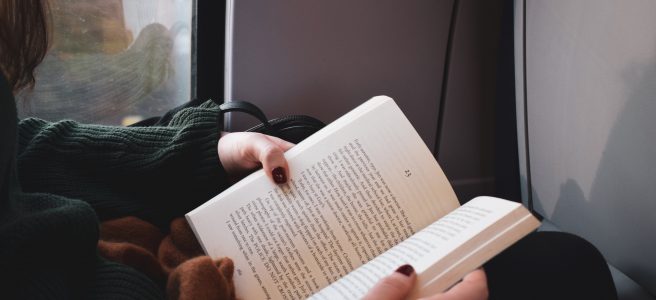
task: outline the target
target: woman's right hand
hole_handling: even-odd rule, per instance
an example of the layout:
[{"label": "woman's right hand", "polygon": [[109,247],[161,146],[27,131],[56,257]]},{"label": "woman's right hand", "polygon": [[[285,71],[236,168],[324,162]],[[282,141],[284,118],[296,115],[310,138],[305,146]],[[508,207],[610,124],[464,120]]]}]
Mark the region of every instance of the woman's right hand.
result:
[{"label": "woman's right hand", "polygon": [[[381,300],[401,300],[406,298],[412,289],[416,281],[416,274],[410,265],[405,265],[400,267],[392,274],[380,280],[368,293],[363,299],[368,300],[380,299]],[[484,300],[488,298],[489,293],[487,283],[486,275],[483,269],[477,269],[465,276],[462,280],[447,291],[443,293],[433,295],[422,299],[427,300]]]}]

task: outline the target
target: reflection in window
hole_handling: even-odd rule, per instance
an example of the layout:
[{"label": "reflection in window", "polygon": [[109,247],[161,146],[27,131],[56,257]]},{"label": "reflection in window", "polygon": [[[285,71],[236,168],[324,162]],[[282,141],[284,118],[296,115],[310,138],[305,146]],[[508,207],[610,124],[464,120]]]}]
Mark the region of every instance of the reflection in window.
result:
[{"label": "reflection in window", "polygon": [[129,123],[144,117],[159,115],[171,108],[190,100],[191,90],[191,28],[193,0],[50,0],[53,24],[53,38],[51,50],[37,71],[37,83],[34,90],[24,92],[18,97],[25,101],[19,104],[21,117],[35,116],[50,120],[69,118],[88,123],[116,124]]}]

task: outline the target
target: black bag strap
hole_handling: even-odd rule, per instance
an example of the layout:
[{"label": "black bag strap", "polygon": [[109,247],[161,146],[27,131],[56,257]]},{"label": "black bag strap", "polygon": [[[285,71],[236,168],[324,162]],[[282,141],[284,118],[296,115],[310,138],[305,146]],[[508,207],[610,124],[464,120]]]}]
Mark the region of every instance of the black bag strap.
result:
[{"label": "black bag strap", "polygon": [[247,113],[259,119],[261,123],[246,130],[248,132],[258,132],[277,137],[296,144],[325,126],[325,124],[319,120],[309,116],[301,115],[293,115],[269,120],[261,110],[255,105],[245,101],[229,101],[231,102],[220,103],[219,106],[220,113],[224,113],[236,111]]},{"label": "black bag strap", "polygon": [[[300,115],[293,115],[269,120],[260,108],[250,102],[242,101],[237,101],[221,102],[217,100],[211,99],[219,108],[218,115],[222,115],[229,112],[241,112],[249,114],[260,120],[260,124],[246,130],[250,132],[257,132],[278,137],[293,143],[298,143],[307,137],[325,126],[323,122],[310,116]],[[186,108],[195,107],[205,102],[199,99],[195,99],[191,101],[172,109],[162,116],[146,119],[129,126],[137,127],[154,126],[164,126],[168,125],[173,116],[181,110]],[[223,124],[218,124],[219,128],[223,128]],[[221,120],[224,118],[217,118]]]},{"label": "black bag strap", "polygon": [[267,132],[270,130],[271,126],[266,116],[258,107],[253,104],[249,102],[243,101],[230,101],[219,104],[219,109],[222,114],[235,111],[247,113],[257,118],[261,122],[265,132]]},{"label": "black bag strap", "polygon": [[[247,113],[257,118],[262,124],[263,128],[263,132],[269,132],[271,127],[271,126],[265,114],[256,106],[250,102],[242,101],[221,102],[213,99],[209,99],[219,106],[219,114],[221,115],[230,112],[237,111]],[[158,117],[153,117],[143,120],[129,126],[131,127],[163,126],[168,124],[174,115],[184,108],[196,107],[203,103],[204,101],[197,98],[181,105],[170,110],[162,116]],[[224,128],[222,124],[219,124],[220,128]]]}]

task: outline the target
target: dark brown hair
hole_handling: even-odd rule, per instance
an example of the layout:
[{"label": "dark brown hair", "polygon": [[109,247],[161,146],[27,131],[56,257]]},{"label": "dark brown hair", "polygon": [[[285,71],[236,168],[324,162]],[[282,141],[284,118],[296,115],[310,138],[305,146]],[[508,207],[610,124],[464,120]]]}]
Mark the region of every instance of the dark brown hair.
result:
[{"label": "dark brown hair", "polygon": [[49,21],[48,6],[46,0],[0,0],[0,69],[7,79],[11,88],[15,92],[26,87],[33,87],[35,82],[34,71],[44,58],[49,46]]}]

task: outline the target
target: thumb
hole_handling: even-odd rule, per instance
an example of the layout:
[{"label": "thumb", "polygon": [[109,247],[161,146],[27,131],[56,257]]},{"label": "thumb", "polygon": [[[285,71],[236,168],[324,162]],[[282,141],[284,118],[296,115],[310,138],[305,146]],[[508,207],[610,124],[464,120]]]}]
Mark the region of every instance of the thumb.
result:
[{"label": "thumb", "polygon": [[407,264],[400,267],[393,273],[383,278],[367,293],[363,299],[368,300],[380,299],[381,300],[402,300],[409,294],[416,280],[416,274],[413,267]]},{"label": "thumb", "polygon": [[261,134],[257,134],[250,145],[252,153],[255,159],[260,162],[267,176],[277,184],[282,184],[286,183],[289,176],[289,168],[283,153],[295,145],[275,137]]}]

